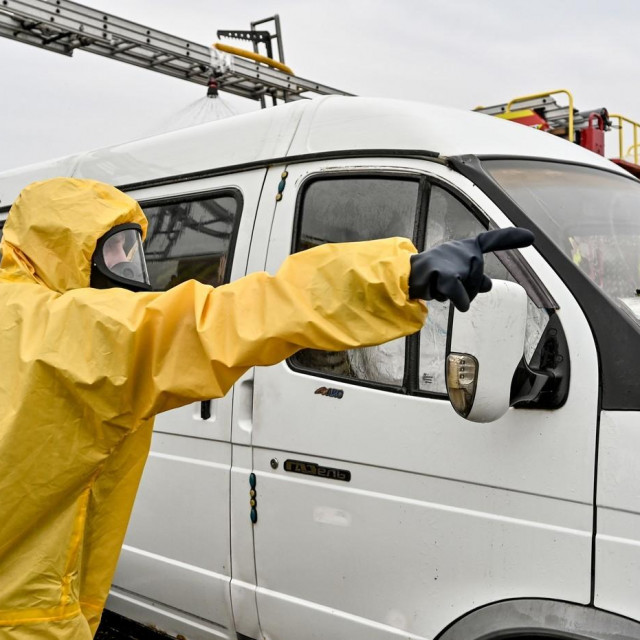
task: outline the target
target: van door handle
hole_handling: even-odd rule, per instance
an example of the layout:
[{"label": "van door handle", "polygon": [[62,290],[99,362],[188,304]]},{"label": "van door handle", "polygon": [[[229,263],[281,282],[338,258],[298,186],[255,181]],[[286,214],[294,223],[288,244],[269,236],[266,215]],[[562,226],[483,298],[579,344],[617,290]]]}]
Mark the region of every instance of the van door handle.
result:
[{"label": "van door handle", "polygon": [[237,444],[250,445],[252,440],[253,422],[254,371],[253,367],[239,379],[234,386],[233,397],[232,432],[232,441]]},{"label": "van door handle", "polygon": [[206,400],[201,402],[200,416],[202,420],[207,420],[211,418],[211,400]]}]

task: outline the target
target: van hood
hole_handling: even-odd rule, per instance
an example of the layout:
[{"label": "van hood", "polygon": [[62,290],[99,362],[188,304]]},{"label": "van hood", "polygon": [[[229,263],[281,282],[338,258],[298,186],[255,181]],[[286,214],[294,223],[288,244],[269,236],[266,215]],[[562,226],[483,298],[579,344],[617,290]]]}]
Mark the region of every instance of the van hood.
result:
[{"label": "van hood", "polygon": [[60,293],[70,290],[89,286],[91,273],[91,261],[98,240],[115,225],[134,222],[141,226],[144,239],[147,228],[147,220],[137,202],[114,187],[90,179],[54,178],[49,180],[33,183],[22,190],[12,207],[3,230],[1,249],[0,279],[8,280],[33,281]]}]

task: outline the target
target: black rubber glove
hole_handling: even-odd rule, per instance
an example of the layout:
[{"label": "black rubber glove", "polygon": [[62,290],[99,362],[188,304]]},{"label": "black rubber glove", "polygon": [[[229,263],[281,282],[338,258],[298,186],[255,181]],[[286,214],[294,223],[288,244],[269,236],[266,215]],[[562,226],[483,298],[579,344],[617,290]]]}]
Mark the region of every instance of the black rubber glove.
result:
[{"label": "black rubber glove", "polygon": [[450,241],[439,245],[429,250],[412,256],[409,283],[409,298],[416,299],[434,300],[441,301],[450,300],[459,311],[468,311],[471,302],[478,293],[490,291],[492,284],[490,278],[483,274],[484,264],[483,253],[515,249],[531,245],[536,237],[528,230],[516,227],[485,232],[474,238]]}]

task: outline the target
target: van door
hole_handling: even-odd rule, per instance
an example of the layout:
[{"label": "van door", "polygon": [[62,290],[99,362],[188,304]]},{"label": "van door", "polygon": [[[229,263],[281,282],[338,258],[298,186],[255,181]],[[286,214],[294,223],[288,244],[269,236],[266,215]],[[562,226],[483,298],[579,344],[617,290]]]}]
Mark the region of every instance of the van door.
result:
[{"label": "van door", "polygon": [[[572,369],[569,393],[564,406],[555,410],[512,409],[497,422],[479,425],[464,420],[453,411],[445,392],[443,365],[449,322],[449,305],[429,302],[429,318],[421,334],[376,347],[336,353],[302,351],[285,363],[255,370],[253,448],[257,519],[254,529],[258,612],[263,636],[281,640],[431,638],[457,617],[484,604],[509,598],[542,597],[588,603],[590,597],[594,470],[598,386],[596,353],[586,320],[562,283],[533,250],[527,253],[560,308],[548,311],[530,303],[529,357],[537,345],[551,315],[567,332]],[[371,158],[290,164],[281,200],[277,204],[268,252],[267,268],[272,274],[289,253],[326,242],[356,241],[396,235],[410,237],[420,249],[454,238],[470,237],[485,229],[488,213],[500,227],[509,221],[481,194],[475,205],[465,193],[474,193],[473,185],[441,164],[402,159]],[[495,258],[487,258],[490,276],[508,277]]]},{"label": "van door", "polygon": [[[231,415],[233,395],[232,391],[223,398],[190,405],[157,416],[151,447],[107,607],[130,618],[193,638],[235,638],[231,616],[229,585],[231,573],[229,492],[231,459]],[[246,272],[248,253],[264,171],[256,171],[159,187],[131,193],[141,204],[149,220],[149,227],[145,248],[147,263],[154,290],[167,289],[191,278],[216,286],[243,276]]]}]

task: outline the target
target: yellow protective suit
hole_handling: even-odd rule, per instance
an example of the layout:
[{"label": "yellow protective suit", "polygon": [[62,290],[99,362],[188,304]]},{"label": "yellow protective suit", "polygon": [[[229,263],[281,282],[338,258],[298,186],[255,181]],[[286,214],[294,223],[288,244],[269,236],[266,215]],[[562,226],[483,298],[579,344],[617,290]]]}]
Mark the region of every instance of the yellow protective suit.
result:
[{"label": "yellow protective suit", "polygon": [[384,342],[420,330],[426,315],[425,303],[408,300],[409,257],[415,250],[408,240],[396,239],[340,245],[327,245],[289,257],[275,276],[257,273],[216,289],[191,280],[166,292],[135,293],[122,289],[96,290],[89,288],[91,258],[98,238],[119,223],[138,222],[146,232],[146,221],[138,203],[112,187],[92,181],[61,178],[28,186],[16,200],[4,229],[0,281],[0,640],[81,640],[93,637],[101,616],[148,450],[155,414],[186,404],[224,395],[240,375],[251,366],[277,363],[303,347],[336,350]]}]

